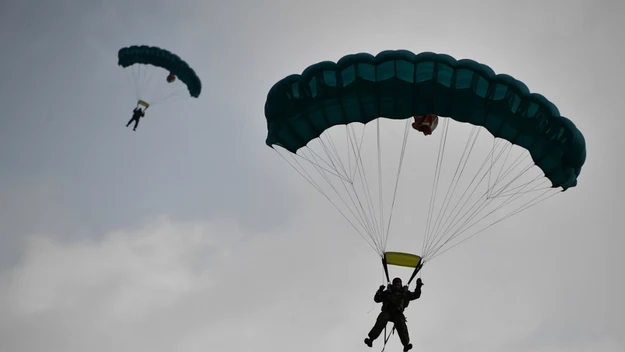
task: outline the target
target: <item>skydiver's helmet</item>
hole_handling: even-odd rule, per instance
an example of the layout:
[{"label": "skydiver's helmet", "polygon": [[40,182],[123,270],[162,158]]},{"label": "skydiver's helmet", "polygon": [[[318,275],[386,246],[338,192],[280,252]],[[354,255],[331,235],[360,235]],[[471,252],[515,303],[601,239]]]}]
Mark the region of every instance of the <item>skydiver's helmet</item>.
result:
[{"label": "skydiver's helmet", "polygon": [[167,82],[170,83],[174,82],[176,78],[176,76],[174,74],[170,73],[167,77]]}]

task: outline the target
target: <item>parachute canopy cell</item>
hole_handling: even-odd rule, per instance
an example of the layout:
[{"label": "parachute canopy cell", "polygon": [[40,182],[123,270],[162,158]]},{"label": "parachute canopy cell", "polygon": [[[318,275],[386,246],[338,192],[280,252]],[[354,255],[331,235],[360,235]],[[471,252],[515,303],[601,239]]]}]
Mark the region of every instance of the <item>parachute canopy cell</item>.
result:
[{"label": "parachute canopy cell", "polygon": [[175,76],[187,86],[190,95],[195,98],[199,97],[202,87],[201,81],[193,69],[183,60],[175,54],[167,50],[158,47],[142,45],[140,46],[131,46],[120,49],[118,53],[118,65],[125,68],[137,64],[145,64],[160,67],[168,71]]},{"label": "parachute canopy cell", "polygon": [[541,169],[554,187],[570,188],[575,186],[586,157],[586,147],[583,135],[570,120],[560,115],[557,107],[540,94],[530,93],[525,84],[506,74],[495,74],[490,67],[469,59],[457,60],[448,55],[425,52],[417,54],[405,50],[389,51],[374,56],[367,53],[346,55],[337,62],[325,61],[309,66],[300,74],[290,75],[276,83],[269,91],[265,106],[268,134],[265,143],[271,147],[278,144],[293,154],[332,126],[357,122],[365,124],[377,118],[404,119],[417,115],[434,114],[485,128],[494,136],[527,149],[536,165]]}]

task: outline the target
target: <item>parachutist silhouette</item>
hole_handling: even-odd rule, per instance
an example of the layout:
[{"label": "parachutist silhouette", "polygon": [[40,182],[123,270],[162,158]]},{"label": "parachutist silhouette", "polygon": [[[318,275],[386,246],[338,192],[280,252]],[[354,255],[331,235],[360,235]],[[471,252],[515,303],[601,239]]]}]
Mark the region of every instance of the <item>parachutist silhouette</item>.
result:
[{"label": "parachutist silhouette", "polygon": [[403,313],[404,310],[408,305],[410,301],[420,298],[423,284],[422,280],[418,277],[415,289],[412,293],[408,290],[408,286],[402,287],[402,282],[400,278],[396,277],[385,291],[385,286],[380,286],[374,297],[375,303],[382,303],[381,313],[378,316],[375,324],[364,341],[367,346],[372,347],[373,342],[380,334],[386,326],[389,321],[393,322],[395,328],[404,347],[404,352],[412,348],[406,323],[406,318]]},{"label": "parachutist silhouette", "polygon": [[140,118],[145,116],[145,112],[140,108],[138,107],[133,110],[133,114],[131,119],[128,122],[126,126],[127,128],[133,121],[135,122],[134,126],[133,131],[136,131],[136,129],[139,123],[139,120]]}]

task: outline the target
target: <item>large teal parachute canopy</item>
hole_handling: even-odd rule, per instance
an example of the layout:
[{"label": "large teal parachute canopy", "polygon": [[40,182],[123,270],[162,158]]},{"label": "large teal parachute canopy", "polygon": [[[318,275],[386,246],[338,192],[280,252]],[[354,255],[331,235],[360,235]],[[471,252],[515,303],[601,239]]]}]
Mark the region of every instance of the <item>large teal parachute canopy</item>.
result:
[{"label": "large teal parachute canopy", "polygon": [[391,119],[408,119],[415,115],[434,114],[485,128],[494,136],[527,149],[536,165],[541,169],[554,187],[565,189],[576,186],[586,155],[586,147],[583,135],[570,120],[560,115],[557,107],[540,94],[530,93],[525,84],[508,75],[495,73],[486,65],[467,59],[457,60],[448,55],[425,52],[417,54],[403,50],[381,52],[376,57],[366,52],[344,56],[336,63],[327,61],[308,66],[301,75],[291,75],[277,82],[268,93],[265,109],[268,133],[266,143],[270,146],[277,145],[294,153],[333,126],[358,122],[365,124],[380,117]]},{"label": "large teal parachute canopy", "polygon": [[137,46],[131,46],[120,49],[118,53],[118,65],[124,68],[138,64],[155,66],[166,70],[175,76],[186,85],[190,96],[196,98],[200,95],[202,87],[201,81],[193,69],[183,60],[175,54],[167,50],[155,46],[139,45]]},{"label": "large teal parachute canopy", "polygon": [[[277,82],[268,92],[265,108],[267,127],[266,143],[282,157],[329,200],[380,256],[384,265],[397,263],[392,253],[401,253],[401,257],[413,258],[414,275],[426,262],[496,224],[576,185],[586,157],[586,147],[583,135],[570,120],[562,116],[556,106],[540,94],[530,92],[525,84],[506,74],[495,74],[490,67],[469,59],[457,60],[448,55],[425,52],[417,54],[405,50],[388,51],[377,54],[359,53],[345,56],[336,62],[325,61],[311,65],[300,74],[292,74]],[[404,224],[402,240],[409,245],[418,234],[423,236],[423,246],[418,256],[410,250],[386,251],[392,218]],[[423,121],[429,121],[435,130],[423,130]],[[409,224],[423,226],[423,230],[408,228]],[[431,168],[433,180],[425,182]],[[402,169],[409,175],[402,182]],[[411,187],[401,188],[399,183],[407,183]],[[458,159],[455,166],[446,166]]]}]

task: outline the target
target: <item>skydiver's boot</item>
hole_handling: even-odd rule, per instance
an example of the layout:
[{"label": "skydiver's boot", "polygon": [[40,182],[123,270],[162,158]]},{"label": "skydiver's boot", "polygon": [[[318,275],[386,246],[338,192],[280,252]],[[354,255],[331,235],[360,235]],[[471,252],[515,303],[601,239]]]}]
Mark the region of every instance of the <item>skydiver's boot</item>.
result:
[{"label": "skydiver's boot", "polygon": [[372,347],[373,340],[370,338],[368,337],[364,339],[364,343],[369,347]]},{"label": "skydiver's boot", "polygon": [[403,351],[405,352],[409,351],[413,347],[411,343],[407,343],[409,344],[405,345]]}]

